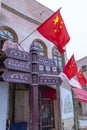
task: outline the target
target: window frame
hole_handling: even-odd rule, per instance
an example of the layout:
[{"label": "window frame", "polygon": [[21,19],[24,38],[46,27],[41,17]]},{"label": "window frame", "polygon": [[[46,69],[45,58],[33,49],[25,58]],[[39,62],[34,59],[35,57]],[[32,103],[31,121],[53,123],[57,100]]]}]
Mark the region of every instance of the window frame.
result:
[{"label": "window frame", "polygon": [[[59,68],[62,72],[63,66],[64,55],[60,53],[59,52],[57,48],[57,47],[54,46],[52,49],[52,54],[53,58],[56,63],[56,64]],[[57,52],[54,54],[54,48]],[[61,62],[61,66],[60,64]],[[55,58],[54,59],[54,57],[55,57]]]},{"label": "window frame", "polygon": [[[13,42],[15,42],[18,43],[18,37],[15,31],[11,28],[7,26],[2,26],[2,27],[0,27],[0,32],[1,32],[5,30],[5,31],[9,31],[7,32],[8,34],[10,33],[10,34],[12,34],[12,36],[14,37],[14,40],[12,40],[11,38],[8,38],[9,36],[7,36],[7,38],[1,35],[0,35],[0,44],[2,44],[2,45],[0,45],[1,47],[0,49],[2,49],[2,46],[3,46],[4,41],[9,40]],[[8,32],[10,32],[8,33]],[[5,35],[6,35],[6,34]]]},{"label": "window frame", "polygon": [[43,47],[43,49],[42,51],[39,45],[38,49],[39,47],[39,55],[41,51],[42,52],[43,52],[44,55],[43,56],[47,57],[48,56],[47,53],[47,47],[45,43],[41,40],[40,39],[37,39],[33,40],[32,44],[35,43],[33,44],[38,43]]}]

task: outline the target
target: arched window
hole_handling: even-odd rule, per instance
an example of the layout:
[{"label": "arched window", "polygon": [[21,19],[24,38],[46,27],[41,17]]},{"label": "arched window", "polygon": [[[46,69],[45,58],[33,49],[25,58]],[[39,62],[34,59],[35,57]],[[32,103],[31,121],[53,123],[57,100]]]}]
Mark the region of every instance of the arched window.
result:
[{"label": "arched window", "polygon": [[46,56],[47,56],[47,48],[44,42],[38,39],[37,39],[32,42],[35,44],[36,44],[39,50],[38,53],[39,51],[39,55]]},{"label": "arched window", "polygon": [[8,39],[12,41],[15,41],[13,34],[8,30],[2,30],[0,33],[0,37],[5,38],[3,39]]},{"label": "arched window", "polygon": [[5,40],[9,40],[13,42],[18,42],[18,38],[14,30],[6,26],[2,26],[4,27],[0,27],[0,50],[2,48],[3,44],[3,43]]},{"label": "arched window", "polygon": [[59,53],[58,49],[55,47],[54,46],[52,51],[53,57],[54,61],[55,59],[56,64],[59,68],[62,72],[63,64],[63,58],[61,54],[62,53]]}]

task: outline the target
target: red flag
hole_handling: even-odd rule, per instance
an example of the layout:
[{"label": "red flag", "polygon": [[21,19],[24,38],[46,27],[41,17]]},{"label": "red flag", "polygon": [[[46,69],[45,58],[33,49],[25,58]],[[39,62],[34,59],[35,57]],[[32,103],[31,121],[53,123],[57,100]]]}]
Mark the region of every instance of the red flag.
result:
[{"label": "red flag", "polygon": [[56,89],[50,88],[48,88],[42,91],[42,93],[43,95],[50,99],[55,100],[56,100]]},{"label": "red flag", "polygon": [[79,73],[78,71],[76,75],[78,80],[81,85],[81,86],[85,86],[87,81],[86,80],[86,79],[83,74],[81,69],[80,71],[79,69]]},{"label": "red flag", "polygon": [[77,65],[75,61],[74,55],[72,55],[72,56],[63,69],[63,73],[70,79],[74,76],[76,75],[77,71]]},{"label": "red flag", "polygon": [[55,44],[60,52],[61,53],[62,53],[66,50],[63,50],[63,47],[65,47],[65,45],[69,42],[70,38],[66,29],[66,27],[62,18],[61,14],[60,13],[60,9],[57,11],[49,18],[42,24],[36,29],[47,39]]},{"label": "red flag", "polygon": [[75,97],[79,102],[86,102],[87,104],[87,91],[77,88],[73,87],[72,90],[74,91]]}]

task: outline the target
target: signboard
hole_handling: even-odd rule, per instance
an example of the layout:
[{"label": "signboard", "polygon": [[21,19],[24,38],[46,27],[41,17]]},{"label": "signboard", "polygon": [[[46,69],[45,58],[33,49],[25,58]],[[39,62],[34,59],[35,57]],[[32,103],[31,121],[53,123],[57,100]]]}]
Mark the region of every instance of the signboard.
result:
[{"label": "signboard", "polygon": [[56,64],[54,60],[49,58],[47,58],[43,56],[39,55],[38,60],[39,63],[48,65],[52,66],[56,66]]},{"label": "signboard", "polygon": [[59,85],[63,82],[62,81],[60,77],[52,75],[46,75],[42,74],[44,75],[39,75],[38,78],[39,78],[38,81],[39,79],[38,84],[43,85],[57,85],[55,84]]},{"label": "signboard", "polygon": [[39,56],[38,63],[38,70],[39,74],[48,74],[52,75],[55,74],[53,75],[57,74],[57,76],[60,72],[60,70],[56,65],[55,61],[53,59],[47,58],[43,56]]},{"label": "signboard", "polygon": [[14,59],[8,58],[4,61],[4,64],[6,68],[20,71],[29,72],[31,71],[30,62],[26,62]]},{"label": "signboard", "polygon": [[[53,59],[47,58],[43,56],[38,55],[38,59],[36,58],[36,54],[34,52],[33,56],[32,53],[29,53],[22,51],[10,48],[7,48],[5,51],[6,56],[10,58],[5,59],[4,64],[6,68],[12,70],[16,70],[16,72],[11,71],[7,71],[2,75],[3,79],[4,80],[10,82],[25,83],[30,84],[31,82],[31,76],[32,78],[32,83],[33,83],[37,80],[33,79],[37,77],[35,76],[37,76],[38,82],[37,84],[42,85],[54,85],[58,84],[57,85],[61,84],[62,80],[57,76],[60,74],[60,70],[59,69],[56,65],[55,61]],[[35,75],[32,76],[32,74],[31,75],[27,73],[33,73],[31,72],[33,71],[37,72],[39,76]],[[32,59],[30,58],[33,57]],[[38,71],[37,69],[38,66]],[[37,59],[37,61],[35,60]],[[21,72],[18,72],[19,71]],[[22,73],[23,72],[25,73]]]},{"label": "signboard", "polygon": [[11,71],[5,71],[2,76],[3,80],[9,82],[17,83],[21,83],[30,84],[31,82],[31,75],[26,73],[17,72]]},{"label": "signboard", "polygon": [[17,59],[25,61],[31,61],[30,58],[30,53],[24,52],[25,51],[20,51],[15,49],[7,48],[5,51],[6,56],[8,57]]},{"label": "signboard", "polygon": [[60,72],[59,68],[56,66],[45,65],[47,64],[43,65],[45,64],[39,64],[38,66],[38,70],[39,74],[47,74],[54,75],[58,75]]}]

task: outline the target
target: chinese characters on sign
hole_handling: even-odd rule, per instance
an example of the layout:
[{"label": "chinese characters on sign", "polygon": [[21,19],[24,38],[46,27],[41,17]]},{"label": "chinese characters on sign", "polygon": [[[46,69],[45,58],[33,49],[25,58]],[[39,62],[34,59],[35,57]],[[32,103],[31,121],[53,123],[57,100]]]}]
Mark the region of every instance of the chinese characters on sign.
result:
[{"label": "chinese characters on sign", "polygon": [[[35,65],[37,64],[33,65],[32,66],[31,54],[35,60],[35,56],[30,53],[25,52],[14,49],[8,48],[5,51],[6,57],[7,57],[4,62],[5,67],[9,70],[7,71],[5,71],[2,76],[3,80],[10,82],[16,82],[20,83],[33,84],[37,79],[37,84],[41,85],[48,84],[53,85],[60,84],[62,81],[58,76],[60,72],[59,68],[56,65],[55,61],[51,59],[47,58],[43,56],[38,55],[38,57],[37,66]],[[32,75],[32,72],[35,70],[37,70],[38,76]],[[35,68],[37,67],[38,65],[38,69]]]}]

